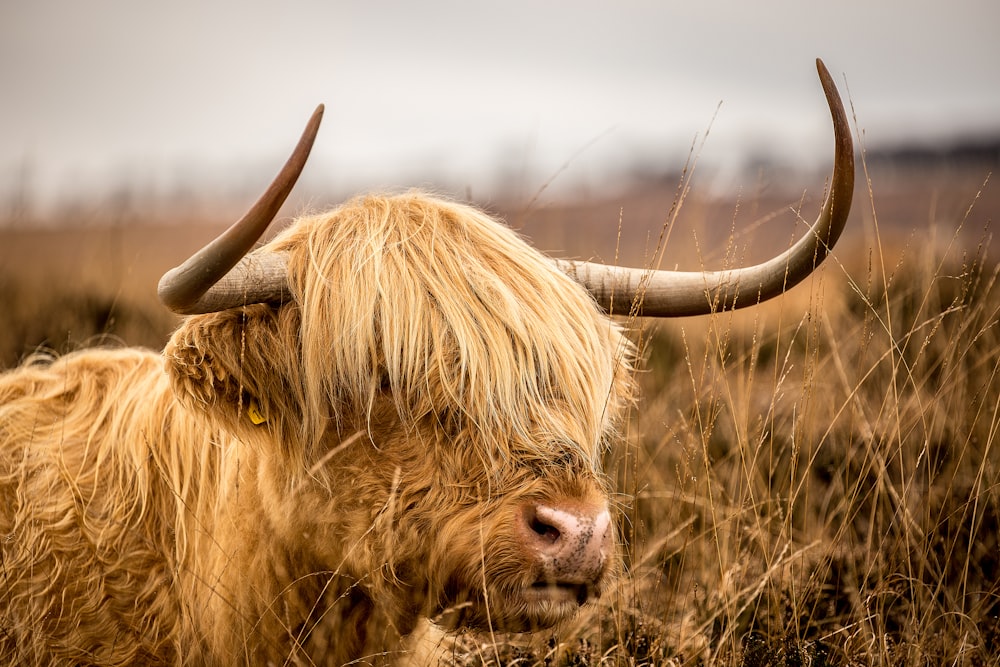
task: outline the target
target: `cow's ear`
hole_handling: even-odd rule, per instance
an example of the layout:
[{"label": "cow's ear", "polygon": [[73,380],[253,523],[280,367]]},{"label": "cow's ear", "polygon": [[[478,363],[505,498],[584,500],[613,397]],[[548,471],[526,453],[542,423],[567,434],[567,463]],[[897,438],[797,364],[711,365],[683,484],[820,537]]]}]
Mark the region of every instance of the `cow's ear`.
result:
[{"label": "cow's ear", "polygon": [[295,399],[297,391],[289,385],[289,377],[293,377],[299,351],[289,349],[289,340],[282,340],[279,310],[263,305],[255,305],[211,314],[188,317],[173,335],[165,350],[166,367],[175,393],[190,409],[209,412],[237,429],[263,427],[279,415],[287,422],[289,411],[299,411]]}]

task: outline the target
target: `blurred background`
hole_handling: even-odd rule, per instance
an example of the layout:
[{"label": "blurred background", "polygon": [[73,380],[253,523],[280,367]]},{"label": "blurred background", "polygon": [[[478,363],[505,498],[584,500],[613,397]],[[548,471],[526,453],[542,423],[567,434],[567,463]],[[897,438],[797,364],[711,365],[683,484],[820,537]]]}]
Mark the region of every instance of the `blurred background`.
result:
[{"label": "blurred background", "polygon": [[905,237],[915,229],[937,224],[946,239],[960,226],[976,241],[1000,204],[989,176],[1000,163],[1000,4],[992,0],[809,3],[721,0],[694,2],[502,2],[259,2],[6,0],[0,11],[0,285],[55,283],[106,295],[112,314],[129,298],[153,303],[156,279],[243,211],[274,175],[318,102],[327,109],[312,159],[281,217],[327,207],[361,190],[422,187],[476,202],[508,220],[543,250],[569,256],[649,263],[667,225],[670,239],[662,265],[698,268],[749,261],[784,247],[816,214],[833,157],[830,119],[815,72],[814,58],[823,57],[846,100],[872,180],[872,196],[862,176],[846,245],[869,243],[875,221]]},{"label": "blurred background", "polygon": [[253,190],[277,168],[316,103],[327,104],[326,120],[304,182],[310,190],[339,195],[375,187],[429,185],[485,198],[537,189],[549,181],[552,196],[621,182],[637,171],[677,169],[684,163],[695,138],[712,131],[699,159],[727,186],[745,179],[732,172],[767,161],[814,168],[829,161],[829,124],[812,62],[822,56],[853,105],[868,149],[950,147],[1000,138],[999,4],[992,0],[807,3],[723,0],[699,2],[547,2],[511,0],[501,3],[425,0],[418,2],[245,1],[141,3],[118,0],[9,0],[0,5],[0,168],[3,198],[36,212],[72,199],[90,200],[126,190],[142,196],[225,196],[245,186]]}]

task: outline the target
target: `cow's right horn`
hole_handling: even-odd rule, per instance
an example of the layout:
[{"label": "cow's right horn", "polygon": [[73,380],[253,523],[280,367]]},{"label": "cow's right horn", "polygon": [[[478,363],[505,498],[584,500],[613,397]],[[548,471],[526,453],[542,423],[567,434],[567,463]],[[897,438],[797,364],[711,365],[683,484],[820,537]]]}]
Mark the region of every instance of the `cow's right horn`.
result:
[{"label": "cow's right horn", "polygon": [[180,314],[194,314],[220,311],[246,303],[254,303],[280,301],[288,297],[284,258],[280,255],[272,254],[245,257],[270,224],[293,187],[306,163],[319,128],[324,109],[320,104],[311,117],[294,151],[267,190],[241,219],[179,266],[168,271],[159,281],[158,292],[161,301],[171,310]]}]

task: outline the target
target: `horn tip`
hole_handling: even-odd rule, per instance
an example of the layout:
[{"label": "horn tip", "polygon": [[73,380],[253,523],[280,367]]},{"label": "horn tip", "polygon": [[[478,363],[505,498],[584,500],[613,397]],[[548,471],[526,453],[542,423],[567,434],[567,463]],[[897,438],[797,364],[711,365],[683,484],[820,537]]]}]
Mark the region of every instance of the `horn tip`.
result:
[{"label": "horn tip", "polygon": [[821,58],[816,58],[816,65],[819,76],[825,88],[833,86],[833,78],[830,72]]}]

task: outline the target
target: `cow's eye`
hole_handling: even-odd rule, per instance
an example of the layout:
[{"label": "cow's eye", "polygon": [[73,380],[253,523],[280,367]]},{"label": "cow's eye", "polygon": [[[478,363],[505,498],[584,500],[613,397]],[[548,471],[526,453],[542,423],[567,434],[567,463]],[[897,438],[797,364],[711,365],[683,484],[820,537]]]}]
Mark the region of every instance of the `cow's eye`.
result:
[{"label": "cow's eye", "polygon": [[569,470],[580,470],[587,467],[587,458],[583,449],[575,443],[571,442],[561,442],[556,445],[558,454],[555,460],[561,468]]},{"label": "cow's eye", "polygon": [[542,476],[550,474],[554,471],[561,471],[559,472],[578,470],[582,469],[584,465],[583,459],[579,452],[560,446],[550,458],[538,458],[534,459],[528,464],[533,474],[537,476]]}]

